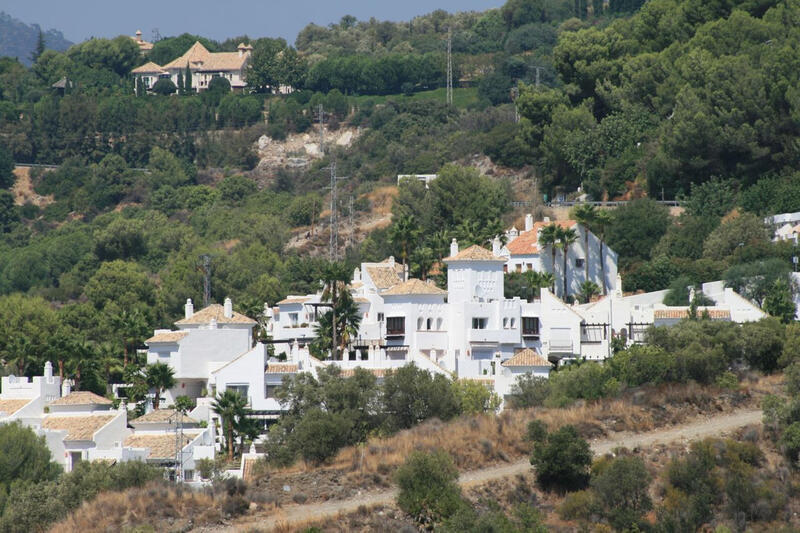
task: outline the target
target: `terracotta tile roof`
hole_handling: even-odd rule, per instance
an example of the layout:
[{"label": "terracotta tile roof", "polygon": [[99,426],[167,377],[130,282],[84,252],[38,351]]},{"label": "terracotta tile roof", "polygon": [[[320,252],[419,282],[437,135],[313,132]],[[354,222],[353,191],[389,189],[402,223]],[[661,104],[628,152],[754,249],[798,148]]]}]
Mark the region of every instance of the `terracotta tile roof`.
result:
[{"label": "terracotta tile roof", "polygon": [[267,368],[265,373],[273,374],[294,373],[298,372],[298,365],[293,363],[273,363],[271,362],[267,364]]},{"label": "terracotta tile roof", "polygon": [[42,423],[42,428],[52,430],[66,430],[67,434],[63,439],[69,441],[92,441],[95,433],[118,415],[114,415],[66,416],[46,416]]},{"label": "terracotta tile roof", "polygon": [[227,52],[215,53],[209,52],[200,42],[196,42],[186,53],[163,66],[164,69],[177,69],[181,68],[185,69],[188,64],[192,70],[208,71],[231,70],[240,70],[244,65],[247,59],[247,55],[240,56],[238,52]]},{"label": "terracotta tile roof", "polygon": [[[124,447],[139,448],[149,448],[147,459],[175,459],[176,437],[174,433],[165,433],[163,434],[134,434],[127,437],[124,442]],[[184,447],[193,441],[201,432],[188,432],[184,431],[182,443]]]},{"label": "terracotta tile roof", "polygon": [[[674,308],[670,309],[658,309],[654,310],[654,319],[680,319],[689,318],[689,312],[688,308]],[[710,318],[715,319],[730,319],[730,310],[698,307],[697,312],[697,317],[703,316],[707,312]]]},{"label": "terracotta tile roof", "polygon": [[59,399],[52,401],[49,405],[59,406],[78,405],[112,405],[112,401],[89,391],[75,391]]},{"label": "terracotta tile roof", "polygon": [[352,300],[356,303],[363,304],[367,303],[366,304],[370,303],[370,300],[366,298],[362,297],[356,297]]},{"label": "terracotta tile roof", "polygon": [[496,256],[490,251],[478,245],[473,245],[452,256],[448,257],[443,260],[444,262],[459,261],[482,261],[505,262],[506,259]]},{"label": "terracotta tile roof", "polygon": [[176,325],[207,324],[214,318],[218,324],[256,324],[256,321],[244,315],[234,311],[232,317],[228,318],[224,316],[224,309],[223,305],[217,304],[212,304],[207,307],[195,313],[188,319],[185,318],[176,322]]},{"label": "terracotta tile roof", "polygon": [[250,481],[253,475],[255,467],[260,458],[252,457],[247,457],[243,459],[242,472],[242,477],[244,481]]},{"label": "terracotta tile roof", "polygon": [[[371,373],[377,377],[385,377],[387,370],[385,369],[377,369],[361,368]],[[340,373],[340,377],[353,377],[355,374],[355,369],[342,369]]]},{"label": "terracotta tile roof", "polygon": [[11,399],[7,400],[0,400],[0,416],[8,416],[12,415],[27,404],[33,400],[30,399]]},{"label": "terracotta tile roof", "polygon": [[403,272],[398,272],[396,268],[387,265],[385,266],[367,266],[366,269],[367,273],[374,284],[379,289],[387,289],[392,287],[403,281]]},{"label": "terracotta tile roof", "polygon": [[297,304],[301,304],[306,302],[310,300],[310,297],[290,296],[276,303],[278,305]]},{"label": "terracotta tile roof", "polygon": [[167,74],[167,72],[159,65],[151,61],[152,62],[148,62],[141,66],[136,68],[131,71],[132,74]]},{"label": "terracotta tile roof", "polygon": [[521,367],[540,366],[551,367],[554,365],[544,357],[529,348],[527,348],[518,352],[511,358],[501,363],[502,366],[507,367]]},{"label": "terracotta tile roof", "polygon": [[531,230],[521,232],[520,235],[506,246],[511,255],[525,255],[536,254],[540,252],[538,244],[539,231],[546,226],[554,223],[565,229],[573,227],[577,222],[573,220],[565,220],[567,221],[545,222],[536,222]]},{"label": "terracotta tile roof", "polygon": [[188,335],[188,331],[170,331],[172,332],[158,333],[152,337],[144,341],[146,344],[155,343],[176,343],[183,338]]},{"label": "terracotta tile roof", "polygon": [[[131,425],[154,423],[165,423],[170,422],[170,417],[175,417],[174,416],[176,411],[173,409],[157,409],[130,421]],[[184,423],[189,424],[196,424],[200,422],[184,413],[183,418]],[[178,419],[177,418],[173,418],[173,421]]]},{"label": "terracotta tile roof", "polygon": [[382,294],[385,295],[446,295],[447,291],[440,289],[436,285],[418,279],[412,278],[407,281],[394,286]]}]

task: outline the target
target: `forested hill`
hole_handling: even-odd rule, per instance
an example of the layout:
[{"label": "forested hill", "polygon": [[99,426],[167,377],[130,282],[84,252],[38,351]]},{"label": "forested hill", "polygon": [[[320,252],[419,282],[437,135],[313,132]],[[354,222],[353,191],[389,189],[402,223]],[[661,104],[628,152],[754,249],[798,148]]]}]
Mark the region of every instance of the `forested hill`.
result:
[{"label": "forested hill", "polygon": [[41,30],[38,24],[27,24],[0,10],[0,56],[16,57],[22,63],[27,66],[31,65],[33,55],[36,49],[40,31],[43,33],[46,48],[65,52],[73,43],[67,40],[60,31],[52,29],[45,31]]}]

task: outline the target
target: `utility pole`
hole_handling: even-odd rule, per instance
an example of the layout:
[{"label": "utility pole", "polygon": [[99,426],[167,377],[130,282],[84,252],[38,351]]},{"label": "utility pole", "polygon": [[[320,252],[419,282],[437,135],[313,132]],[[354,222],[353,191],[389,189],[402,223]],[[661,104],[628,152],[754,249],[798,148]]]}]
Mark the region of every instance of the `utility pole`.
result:
[{"label": "utility pole", "polygon": [[446,78],[447,76],[446,102],[448,106],[452,106],[453,102],[453,81],[452,58],[452,33],[451,28],[448,28],[447,47],[447,71]]},{"label": "utility pole", "polygon": [[344,177],[336,177],[336,163],[332,159],[330,166],[330,184],[328,188],[331,190],[330,209],[330,228],[329,251],[329,259],[333,262],[338,260],[338,213],[337,182],[348,178]]},{"label": "utility pole", "polygon": [[352,247],[354,240],[355,229],[354,224],[354,215],[353,217],[354,209],[354,202],[352,194],[349,197],[349,222],[350,232],[348,237],[348,241],[347,248]]},{"label": "utility pole", "polygon": [[183,412],[176,409],[174,413],[170,418],[170,422],[175,424],[175,479],[176,483],[182,483],[184,475],[183,472],[183,429]]},{"label": "utility pole", "polygon": [[319,104],[317,108],[318,121],[319,125],[319,134],[320,138],[319,143],[319,147],[321,155],[324,155],[325,151],[324,146],[324,111],[323,104]]},{"label": "utility pole", "polygon": [[203,273],[203,307],[205,308],[209,305],[211,296],[211,256],[208,254],[204,254],[199,257],[202,261],[201,269]]},{"label": "utility pole", "polygon": [[542,68],[543,67],[538,66],[534,66],[536,72],[535,77],[535,86],[538,87],[540,86],[540,72]]}]

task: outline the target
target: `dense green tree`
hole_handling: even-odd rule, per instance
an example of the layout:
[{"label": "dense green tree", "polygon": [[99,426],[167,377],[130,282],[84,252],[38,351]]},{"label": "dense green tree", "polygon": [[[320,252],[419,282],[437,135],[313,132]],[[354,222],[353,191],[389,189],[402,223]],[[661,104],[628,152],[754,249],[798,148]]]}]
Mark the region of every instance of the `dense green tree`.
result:
[{"label": "dense green tree", "polygon": [[635,260],[649,259],[651,251],[654,246],[665,233],[670,224],[670,218],[668,209],[649,199],[638,199],[620,207],[614,212],[606,234],[609,246],[617,252],[622,260],[623,265]]},{"label": "dense green tree", "polygon": [[146,380],[148,385],[156,390],[153,403],[153,407],[156,411],[159,407],[161,394],[167,389],[171,388],[175,385],[174,372],[170,366],[164,363],[157,362],[147,367],[146,374]]},{"label": "dense green tree", "polygon": [[168,78],[161,78],[151,87],[151,91],[155,93],[163,96],[175,94],[177,90],[177,86]]},{"label": "dense green tree", "polygon": [[530,463],[535,467],[537,482],[544,488],[549,490],[556,489],[564,491],[583,488],[589,482],[589,474],[588,470],[592,460],[592,453],[587,442],[579,436],[575,428],[567,425],[554,432],[547,435],[546,443],[535,447]]},{"label": "dense green tree", "polygon": [[248,400],[236,391],[227,388],[224,392],[218,394],[211,406],[214,412],[218,414],[222,420],[222,427],[227,449],[227,456],[229,461],[233,460],[234,447],[236,427],[246,415],[246,407]]},{"label": "dense green tree", "polygon": [[461,492],[457,483],[458,473],[452,459],[445,451],[437,450],[430,452],[414,451],[394,475],[399,489],[396,502],[400,508],[421,523],[434,523],[450,516],[462,505]]},{"label": "dense green tree", "polygon": [[645,513],[652,509],[652,502],[648,493],[651,477],[641,458],[635,457],[618,457],[605,464],[597,475],[592,476],[591,485],[602,505],[603,513],[614,528],[619,531],[639,527]]},{"label": "dense green tree", "polygon": [[384,378],[382,402],[385,415],[384,425],[387,430],[394,431],[411,427],[422,421],[432,417],[436,417],[442,420],[448,420],[459,413],[459,403],[449,379],[439,374],[433,375],[427,371],[421,369],[412,363],[391,372]]}]

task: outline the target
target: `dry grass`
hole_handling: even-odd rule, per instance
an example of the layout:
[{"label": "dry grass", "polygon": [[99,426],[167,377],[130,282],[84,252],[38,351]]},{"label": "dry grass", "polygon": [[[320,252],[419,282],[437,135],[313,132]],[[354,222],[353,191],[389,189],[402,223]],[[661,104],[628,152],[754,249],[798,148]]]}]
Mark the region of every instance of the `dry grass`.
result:
[{"label": "dry grass", "polygon": [[54,533],[77,533],[118,531],[144,525],[153,527],[157,531],[163,529],[161,522],[170,523],[169,529],[180,529],[175,522],[179,520],[191,520],[194,525],[219,522],[221,516],[214,503],[214,499],[207,494],[189,490],[177,491],[174,487],[156,482],[143,488],[135,488],[120,492],[107,492],[99,494],[96,498],[83,504],[50,530]]}]

